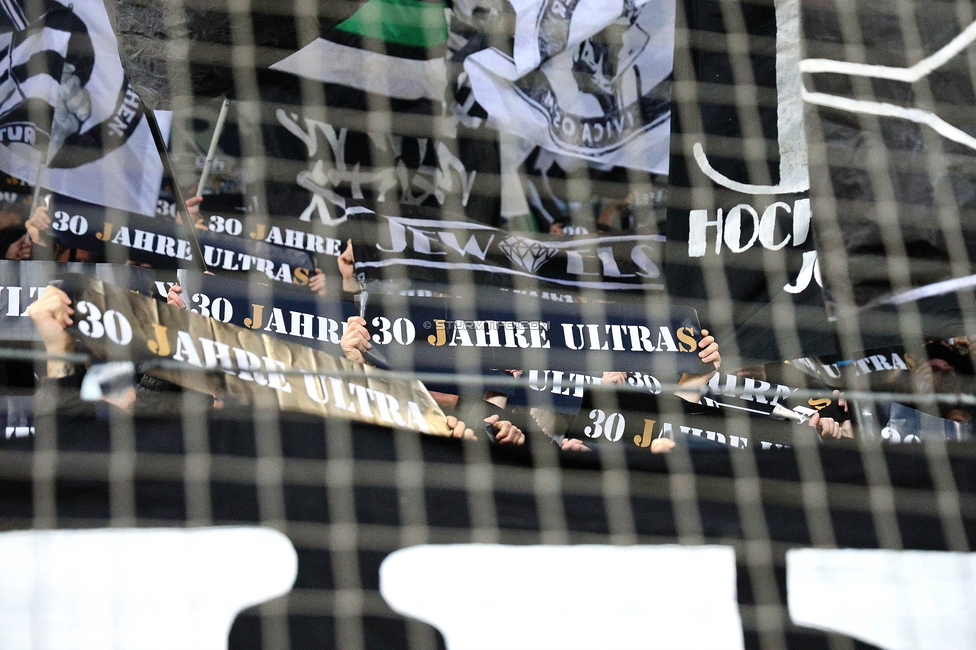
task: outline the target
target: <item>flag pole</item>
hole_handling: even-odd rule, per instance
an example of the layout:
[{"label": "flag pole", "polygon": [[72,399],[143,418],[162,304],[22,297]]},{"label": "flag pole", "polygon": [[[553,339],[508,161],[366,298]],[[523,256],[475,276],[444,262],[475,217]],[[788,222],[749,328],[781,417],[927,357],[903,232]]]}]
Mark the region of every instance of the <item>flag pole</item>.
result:
[{"label": "flag pole", "polygon": [[164,173],[170,178],[177,209],[181,218],[180,221],[190,246],[193,257],[199,270],[206,272],[207,268],[201,248],[195,232],[195,226],[187,209],[183,197],[177,178],[173,170],[166,144],[153,111],[143,106],[143,110],[157,149],[163,165]]},{"label": "flag pole", "polygon": [[[42,192],[40,181],[46,167],[46,163],[42,162],[39,165],[39,170],[35,180],[32,201],[29,210],[28,222],[32,218],[34,213],[40,204],[40,199]],[[53,260],[53,242],[49,241],[48,245],[34,245],[31,249],[31,260]],[[39,236],[43,239],[45,235],[39,232]]]},{"label": "flag pole", "polygon": [[220,110],[205,161],[200,180],[197,187],[196,197],[202,197],[204,187],[209,176],[213,159],[215,157],[218,141],[222,133],[228,112],[229,108],[229,99],[224,97]]}]

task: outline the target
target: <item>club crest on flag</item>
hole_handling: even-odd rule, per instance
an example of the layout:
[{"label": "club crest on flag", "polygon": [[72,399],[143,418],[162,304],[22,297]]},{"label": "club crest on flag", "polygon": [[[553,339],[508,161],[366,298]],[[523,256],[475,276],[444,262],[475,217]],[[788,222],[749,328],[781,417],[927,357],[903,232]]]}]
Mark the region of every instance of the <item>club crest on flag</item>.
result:
[{"label": "club crest on flag", "polygon": [[514,50],[510,53],[491,46],[466,57],[463,66],[476,99],[489,116],[489,123],[550,151],[609,165],[617,165],[667,174],[671,108],[671,74],[673,65],[674,3],[668,0],[597,7],[570,1],[548,0],[522,5],[517,11]]},{"label": "club crest on flag", "polygon": [[[553,57],[548,65],[516,82],[515,87],[525,100],[546,114],[551,137],[570,149],[588,150],[593,154],[613,151],[641,133],[657,126],[670,117],[670,86],[667,82],[645,89],[637,61],[652,39],[639,21],[636,8],[628,7],[634,15],[627,14],[604,30],[581,42],[569,56]],[[559,45],[565,46],[564,29],[557,29],[557,24],[568,25],[563,3],[547,3],[539,27],[540,51],[547,52],[557,50]],[[547,43],[549,32],[555,32],[559,44]],[[577,90],[575,94],[565,92],[574,82]]]}]

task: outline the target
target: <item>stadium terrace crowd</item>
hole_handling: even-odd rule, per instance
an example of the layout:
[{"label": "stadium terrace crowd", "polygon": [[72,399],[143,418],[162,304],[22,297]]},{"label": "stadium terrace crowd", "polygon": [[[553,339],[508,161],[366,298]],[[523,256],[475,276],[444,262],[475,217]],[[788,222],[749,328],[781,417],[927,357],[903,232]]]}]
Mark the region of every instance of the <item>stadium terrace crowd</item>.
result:
[{"label": "stadium terrace crowd", "polygon": [[[688,404],[711,408],[731,405],[727,397],[749,399],[758,407],[749,417],[773,419],[812,429],[817,437],[825,441],[877,436],[887,423],[890,403],[871,404],[859,419],[841,393],[826,380],[842,375],[845,363],[831,364],[810,360],[747,366],[722,373],[722,359],[716,339],[703,328],[697,340],[699,358],[711,368],[703,374],[684,374],[674,378],[674,395]],[[486,386],[474,391],[440,392],[430,385],[430,394],[446,415],[453,437],[510,445],[552,443],[567,451],[590,451],[594,442],[569,432],[573,414],[540,412],[538,408],[512,403],[510,383],[494,387],[489,380]],[[78,343],[66,331],[76,317],[70,298],[57,287],[50,287],[27,309],[50,360],[44,365],[4,360],[0,379],[6,386],[24,392],[36,389],[35,410],[47,413],[59,409],[92,414],[98,411],[81,401],[79,391],[88,368],[61,360],[62,356],[78,350]],[[929,395],[973,394],[975,371],[968,337],[929,341],[923,350],[906,350],[871,356],[846,364],[846,370],[864,376],[871,390]],[[0,209],[0,245],[9,261],[46,259],[61,262],[101,262],[104,258],[88,251],[64,247],[52,239],[50,210],[43,201],[31,211],[29,197]],[[185,389],[146,374],[121,374],[102,379],[101,399],[112,411],[164,414]],[[316,268],[305,289],[322,299],[351,301],[362,288],[354,273],[353,241],[347,241],[333,268]],[[353,315],[343,324],[340,345],[345,358],[358,364],[372,364],[373,337],[366,319]],[[973,407],[948,399],[917,407],[929,416],[958,424],[960,437],[969,437],[974,417]],[[648,447],[652,453],[667,452],[680,443],[699,447],[722,446],[720,440],[678,432],[655,438]],[[641,385],[641,374],[604,369],[595,384],[611,388]],[[182,286],[172,282],[165,302],[178,308],[187,308]],[[795,409],[777,388],[787,387],[785,396],[798,387],[812,392],[813,397],[800,399]],[[206,229],[200,213],[201,198],[187,200],[187,208],[197,228]],[[497,369],[498,376],[525,380],[524,369]],[[205,396],[217,409],[223,405],[222,396]],[[876,427],[864,426],[865,418]]]}]

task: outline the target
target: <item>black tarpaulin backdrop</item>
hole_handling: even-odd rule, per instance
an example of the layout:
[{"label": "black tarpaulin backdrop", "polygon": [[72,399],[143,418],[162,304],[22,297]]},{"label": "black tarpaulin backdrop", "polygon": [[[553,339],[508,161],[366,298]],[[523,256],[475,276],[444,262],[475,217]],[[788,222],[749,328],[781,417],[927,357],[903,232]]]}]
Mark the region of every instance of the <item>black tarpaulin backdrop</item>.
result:
[{"label": "black tarpaulin backdrop", "polygon": [[[973,44],[908,80],[886,78],[937,55],[969,25],[953,2],[891,3],[817,1],[804,3],[802,17],[805,59],[827,61],[802,76],[808,98],[805,115],[809,139],[814,227],[826,257],[824,278],[834,300],[843,308],[864,307],[913,288],[974,274],[972,260],[976,252],[976,104],[971,53]],[[916,326],[928,336],[953,336],[969,331],[962,319],[973,310],[972,288],[956,297],[953,293],[901,308],[861,314],[865,348],[909,336]],[[922,118],[940,121],[945,135],[917,121]],[[867,64],[875,69],[851,68],[849,64]],[[877,116],[878,110],[895,115]]]},{"label": "black tarpaulin backdrop", "polygon": [[[50,415],[38,414],[38,444],[57,453],[55,471],[50,478],[31,477],[32,438],[0,441],[5,461],[0,464],[0,528],[28,528],[36,521],[66,529],[110,526],[120,512],[110,496],[118,488],[134,494],[132,518],[137,526],[186,526],[191,494],[207,494],[208,525],[268,524],[283,528],[298,549],[298,579],[286,602],[284,618],[291,649],[340,647],[336,628],[353,625],[361,632],[366,648],[406,648],[409,630],[421,626],[390,611],[378,593],[378,567],[383,558],[404,545],[401,526],[424,524],[428,543],[470,543],[477,511],[492,507],[499,543],[544,544],[542,511],[551,505],[529,487],[540,464],[558,463],[563,487],[556,493],[570,543],[612,543],[611,501],[586,487],[622,462],[596,453],[556,456],[543,448],[473,450],[459,441],[395,432],[368,425],[290,417],[280,420],[276,434],[228,414],[193,414],[194,427],[165,415],[166,406],[149,404],[135,419],[132,476],[110,488],[112,429],[107,412],[96,418],[93,406],[62,409],[56,431]],[[918,449],[909,446],[860,451],[850,445],[761,452],[752,455],[762,491],[756,507],[747,506],[738,494],[741,451],[693,450],[688,458],[704,542],[738,546],[738,592],[747,648],[759,648],[762,634],[755,625],[757,608],[773,606],[785,617],[785,550],[810,546],[824,531],[811,532],[811,510],[805,510],[798,467],[801,457],[823,466],[833,543],[842,548],[888,548],[894,538],[906,549],[943,550],[950,548],[939,517],[933,476],[942,471]],[[636,543],[663,544],[679,542],[678,509],[688,494],[674,492],[685,461],[636,450],[625,457],[630,492],[627,496]],[[879,462],[888,471],[894,496],[894,512],[874,517],[869,507],[867,465]],[[262,627],[270,624],[256,608],[243,612],[231,630],[230,649],[262,648]],[[963,499],[973,498],[973,446],[961,443],[949,449],[948,466]],[[793,649],[827,648],[829,635],[790,625],[784,617],[786,647]],[[763,517],[772,549],[769,563],[745,553],[743,543],[754,539],[756,516]],[[330,613],[332,600],[349,589],[363,597],[364,610],[356,615]],[[415,488],[398,485],[396,462],[420,462],[424,479]],[[354,548],[333,548],[330,532],[351,524],[358,526],[360,537]],[[274,486],[257,481],[256,466],[271,461],[282,464],[282,483]],[[207,476],[185,474],[190,448],[210,459]],[[469,491],[470,475],[489,469],[496,474],[493,489]],[[349,483],[331,478],[324,469],[334,462],[351,462]],[[284,521],[274,519],[267,507],[270,488],[283,502]],[[970,545],[976,543],[976,519],[961,512]],[[400,504],[413,503],[424,516],[415,521]],[[773,593],[761,587],[766,580],[777,586]],[[335,509],[347,500],[352,509]]]},{"label": "black tarpaulin backdrop", "polygon": [[[665,274],[671,296],[690,299],[699,311],[703,325],[715,333],[727,354],[760,361],[831,353],[834,349],[832,333],[827,329],[822,291],[813,278],[797,283],[807,253],[814,251],[813,238],[796,231],[796,223],[804,218],[802,201],[807,195],[797,173],[781,179],[781,170],[788,164],[777,138],[783,137],[788,148],[796,149],[797,143],[789,140],[799,127],[799,106],[790,116],[791,133],[779,134],[777,83],[777,14],[773,1],[729,3],[698,0],[678,2],[670,176]],[[711,167],[732,182],[754,186],[779,186],[765,193],[750,187],[720,185],[706,175],[696,159],[695,146],[701,147]],[[697,219],[715,222],[722,209],[724,230],[720,233],[714,225],[704,227],[704,246],[695,232],[693,211],[703,211]],[[783,203],[766,222],[776,227],[764,236],[754,225],[777,201]],[[782,287],[793,283],[799,290],[793,294]],[[738,234],[729,222],[740,223]]]}]

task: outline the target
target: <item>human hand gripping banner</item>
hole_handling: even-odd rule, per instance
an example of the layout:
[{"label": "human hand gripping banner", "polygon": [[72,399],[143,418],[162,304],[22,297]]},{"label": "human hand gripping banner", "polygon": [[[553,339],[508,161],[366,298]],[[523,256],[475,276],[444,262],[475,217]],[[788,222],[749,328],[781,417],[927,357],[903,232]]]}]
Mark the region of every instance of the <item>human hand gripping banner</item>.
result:
[{"label": "human hand gripping banner", "polygon": [[[282,410],[337,417],[437,435],[450,435],[445,416],[420,381],[386,379],[383,373],[318,351],[227,324],[75,274],[67,274],[61,287],[70,297],[75,310],[74,323],[67,330],[99,359],[124,360],[145,364],[150,374],[190,389],[251,403],[275,405]],[[154,368],[150,362],[163,360],[183,364],[186,370]]]}]

